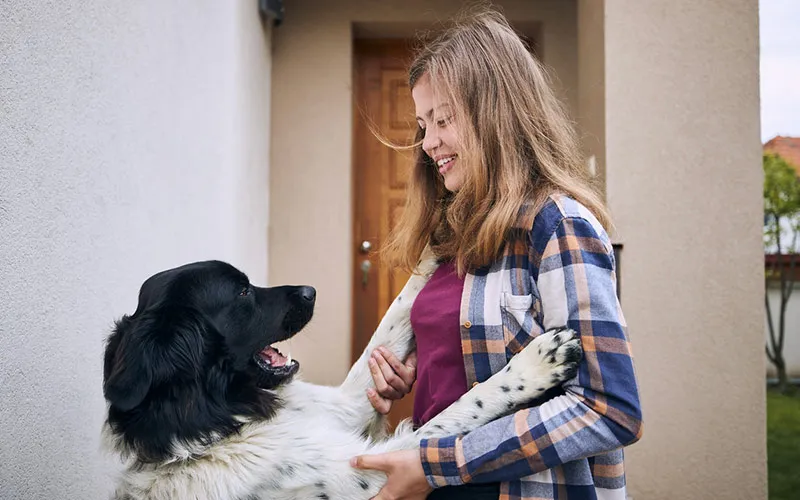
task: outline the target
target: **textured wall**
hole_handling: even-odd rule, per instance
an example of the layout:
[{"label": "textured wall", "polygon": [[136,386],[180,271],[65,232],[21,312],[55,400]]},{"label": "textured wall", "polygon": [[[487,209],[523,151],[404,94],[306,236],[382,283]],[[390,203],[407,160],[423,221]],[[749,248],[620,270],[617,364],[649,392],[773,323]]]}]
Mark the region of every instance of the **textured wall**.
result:
[{"label": "textured wall", "polygon": [[605,60],[607,195],[617,223],[617,240],[622,242],[622,303],[628,321],[641,385],[645,425],[643,440],[627,452],[631,489],[634,499],[703,498],[754,499],[765,498],[764,290],[762,240],[761,160],[758,71],[758,0],[680,0],[667,3],[632,0],[605,1]]},{"label": "textured wall", "polygon": [[255,1],[228,2],[185,0],[166,1],[40,2],[9,0],[0,4],[0,322],[0,499],[107,498],[109,461],[99,455],[99,433],[105,408],[101,390],[103,341],[114,318],[134,309],[140,283],[153,272],[189,261],[212,258],[226,259],[246,270],[256,282],[266,281],[270,52],[269,31],[261,26]]},{"label": "textured wall", "polygon": [[[353,127],[352,90],[352,47],[353,25],[374,37],[389,36],[413,37],[416,29],[429,29],[458,11],[464,2],[456,1],[393,0],[389,1],[353,0],[332,3],[326,0],[294,0],[287,3],[286,21],[274,32],[273,113],[272,134],[270,278],[277,283],[310,283],[319,289],[315,317],[304,333],[291,341],[293,356],[304,361],[302,371],[306,379],[316,382],[332,384],[342,381],[350,365],[352,298],[352,131]],[[575,1],[555,0],[498,0],[511,20],[520,24],[541,23],[541,54],[544,62],[554,69],[558,88],[574,111],[577,87],[576,6]]]}]

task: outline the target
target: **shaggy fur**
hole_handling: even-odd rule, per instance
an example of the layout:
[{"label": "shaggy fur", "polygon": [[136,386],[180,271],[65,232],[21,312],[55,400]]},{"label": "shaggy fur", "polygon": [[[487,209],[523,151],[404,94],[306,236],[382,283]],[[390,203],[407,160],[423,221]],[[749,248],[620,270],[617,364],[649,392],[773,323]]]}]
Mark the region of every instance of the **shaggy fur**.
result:
[{"label": "shaggy fur", "polygon": [[434,259],[426,258],[388,310],[365,351],[339,387],[323,387],[293,379],[300,364],[284,358],[269,345],[291,337],[302,329],[313,313],[315,293],[312,287],[253,287],[244,274],[228,264],[215,261],[196,263],[159,273],[143,283],[136,312],[119,320],[108,340],[105,357],[104,392],[109,405],[103,439],[125,461],[125,471],[119,479],[115,497],[119,500],[162,500],[207,499],[211,500],[368,499],[375,495],[385,482],[383,473],[351,469],[348,460],[357,455],[418,448],[421,438],[464,434],[521,406],[575,375],[581,352],[575,333],[569,330],[550,331],[536,338],[501,371],[473,389],[439,415],[417,430],[401,424],[393,436],[385,437],[383,418],[372,408],[364,392],[373,385],[367,361],[372,350],[383,344],[402,360],[415,347],[409,319],[412,302],[437,265]]}]

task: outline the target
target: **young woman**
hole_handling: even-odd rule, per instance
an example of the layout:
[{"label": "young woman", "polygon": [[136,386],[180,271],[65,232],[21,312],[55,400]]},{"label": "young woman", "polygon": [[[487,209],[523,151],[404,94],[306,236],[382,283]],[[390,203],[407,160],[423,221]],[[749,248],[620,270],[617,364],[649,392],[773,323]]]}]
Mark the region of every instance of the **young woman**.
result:
[{"label": "young woman", "polygon": [[502,368],[515,353],[544,330],[565,325],[580,333],[584,354],[578,376],[540,404],[523,409],[462,436],[422,441],[420,451],[356,457],[353,466],[386,471],[389,480],[377,499],[534,499],[626,499],[622,448],[641,436],[641,411],[626,327],[617,299],[613,251],[605,229],[610,221],[602,200],[589,181],[573,130],[540,66],[499,13],[483,11],[458,22],[421,50],[410,69],[410,82],[419,126],[415,162],[403,219],[384,248],[387,263],[411,269],[425,246],[429,244],[443,262],[416,300],[410,317],[417,337],[417,359],[404,364],[390,356],[375,352],[372,365],[378,391],[369,395],[377,409],[387,412],[391,401],[407,393],[416,373],[415,425],[424,423],[468,390]]}]

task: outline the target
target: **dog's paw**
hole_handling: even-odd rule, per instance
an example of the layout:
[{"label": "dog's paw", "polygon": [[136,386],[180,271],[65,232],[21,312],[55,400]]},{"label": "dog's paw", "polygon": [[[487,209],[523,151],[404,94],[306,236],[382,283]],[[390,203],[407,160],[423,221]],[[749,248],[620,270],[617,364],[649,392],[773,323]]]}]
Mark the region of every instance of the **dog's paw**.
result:
[{"label": "dog's paw", "polygon": [[576,332],[570,329],[562,328],[545,332],[537,337],[511,360],[515,366],[511,367],[514,372],[521,371],[523,375],[528,374],[536,378],[541,388],[549,389],[577,376],[578,365],[582,357],[582,351],[579,337]]}]

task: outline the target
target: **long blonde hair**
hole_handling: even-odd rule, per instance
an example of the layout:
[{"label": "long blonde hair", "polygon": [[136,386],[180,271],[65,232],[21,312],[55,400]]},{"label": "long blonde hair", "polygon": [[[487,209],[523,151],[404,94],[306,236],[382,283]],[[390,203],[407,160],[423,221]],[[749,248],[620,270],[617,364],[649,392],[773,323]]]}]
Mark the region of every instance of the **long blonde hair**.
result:
[{"label": "long blonde hair", "polygon": [[485,8],[477,12],[469,12],[418,51],[409,71],[409,84],[412,89],[424,75],[428,76],[435,93],[441,94],[456,112],[454,119],[459,131],[459,168],[463,170],[464,182],[455,193],[448,192],[432,161],[422,149],[423,129],[417,131],[414,147],[414,166],[410,176],[407,201],[403,215],[381,250],[386,263],[410,271],[427,243],[439,257],[454,259],[459,273],[489,264],[498,257],[523,205],[530,204],[537,210],[552,193],[564,193],[584,204],[606,228],[610,221],[602,198],[591,183],[572,124],[553,91],[545,71],[501,14]]}]

